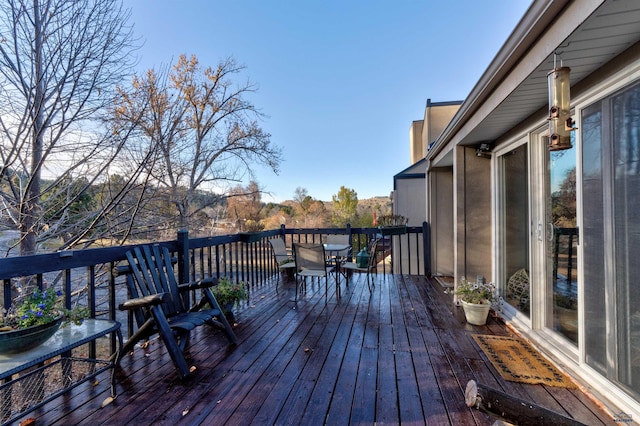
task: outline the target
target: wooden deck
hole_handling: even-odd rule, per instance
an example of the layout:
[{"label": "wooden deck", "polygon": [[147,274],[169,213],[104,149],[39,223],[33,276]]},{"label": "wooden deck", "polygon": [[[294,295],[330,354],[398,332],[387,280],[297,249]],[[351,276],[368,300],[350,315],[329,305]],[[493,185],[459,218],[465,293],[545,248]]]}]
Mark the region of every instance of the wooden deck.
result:
[{"label": "wooden deck", "polygon": [[470,336],[474,333],[508,334],[506,327],[493,318],[485,328],[466,325],[461,309],[454,307],[440,285],[423,277],[378,275],[374,292],[370,295],[363,277],[356,274],[348,289],[342,284],[342,296],[337,300],[332,280],[327,301],[324,292],[324,282],[311,284],[296,305],[293,301],[293,282],[281,284],[276,294],[273,286],[252,290],[250,302],[239,311],[236,331],[240,344],[231,348],[221,333],[203,327],[192,334],[187,360],[196,367],[193,378],[180,382],[162,343],[156,340],[123,359],[118,376],[118,398],[101,410],[100,405],[108,395],[108,376],[101,377],[97,385],[82,386],[31,414],[39,425],[106,424],[120,425],[231,424],[235,425],[298,424],[385,424],[490,425],[496,419],[464,405],[464,387],[470,379],[574,418],[588,425],[615,424],[612,419],[584,394],[577,390],[507,382],[500,377]]}]

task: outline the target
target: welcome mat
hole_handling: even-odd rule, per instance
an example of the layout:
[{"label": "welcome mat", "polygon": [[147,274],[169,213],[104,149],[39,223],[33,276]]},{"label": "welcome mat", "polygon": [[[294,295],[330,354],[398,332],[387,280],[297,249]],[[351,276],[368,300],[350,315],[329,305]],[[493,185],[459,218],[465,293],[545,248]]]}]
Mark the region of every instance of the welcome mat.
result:
[{"label": "welcome mat", "polygon": [[522,339],[505,336],[485,335],[472,335],[475,340],[504,379],[511,381],[534,384],[545,384],[551,386],[570,388],[576,388],[575,384],[526,342]]}]

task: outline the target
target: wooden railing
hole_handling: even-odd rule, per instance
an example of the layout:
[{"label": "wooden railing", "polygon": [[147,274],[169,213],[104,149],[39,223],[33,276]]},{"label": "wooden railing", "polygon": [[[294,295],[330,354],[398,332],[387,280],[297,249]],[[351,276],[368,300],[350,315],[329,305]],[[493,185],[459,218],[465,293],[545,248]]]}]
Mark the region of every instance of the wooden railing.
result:
[{"label": "wooden railing", "polygon": [[[114,272],[116,266],[125,261],[125,254],[133,245],[115,247],[62,251],[51,253],[0,259],[0,278],[3,284],[3,307],[9,308],[13,295],[21,289],[32,287],[46,288],[52,285],[64,291],[66,308],[70,309],[77,304],[88,307],[92,318],[107,318],[123,322],[124,335],[132,330],[134,321],[116,308],[128,297],[124,277],[118,277]],[[288,229],[283,226],[278,229],[249,234],[238,234],[189,239],[186,231],[179,232],[176,240],[156,242],[167,247],[177,258],[177,270],[179,281],[184,282],[200,278],[226,276],[246,283],[249,288],[262,285],[272,279],[279,271],[267,240],[276,236],[283,237],[289,248],[293,242],[314,243],[323,242],[328,234],[348,234],[355,254],[367,241],[380,236],[378,228],[346,228]],[[426,223],[421,227],[408,227],[406,235],[386,237],[383,246],[394,259],[400,259],[387,273],[429,275],[429,229]],[[403,257],[415,259],[404,270]]]}]

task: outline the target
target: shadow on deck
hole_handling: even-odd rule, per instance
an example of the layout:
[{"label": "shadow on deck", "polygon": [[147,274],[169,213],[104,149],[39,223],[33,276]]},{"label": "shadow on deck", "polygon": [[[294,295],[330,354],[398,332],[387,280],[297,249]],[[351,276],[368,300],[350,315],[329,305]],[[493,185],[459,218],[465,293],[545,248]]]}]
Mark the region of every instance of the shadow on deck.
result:
[{"label": "shadow on deck", "polygon": [[201,327],[193,333],[187,355],[188,362],[196,367],[192,378],[180,382],[162,343],[156,340],[126,356],[118,372],[118,398],[104,409],[99,406],[108,395],[108,376],[101,377],[98,386],[82,386],[31,414],[39,424],[134,424],[138,425],[211,424],[393,424],[490,425],[496,419],[464,405],[464,387],[470,379],[592,425],[616,423],[580,390],[508,382],[501,378],[470,336],[475,333],[507,335],[509,331],[502,322],[492,318],[484,327],[466,325],[461,308],[456,308],[440,284],[418,276],[377,275],[375,290],[370,294],[363,276],[355,275],[347,290],[342,282],[341,298],[337,300],[333,280],[329,281],[329,297],[325,302],[324,283],[311,283],[296,305],[293,301],[294,282],[281,283],[277,293],[272,285],[251,291],[251,300],[239,309],[235,329],[240,344],[231,348],[222,333]]}]

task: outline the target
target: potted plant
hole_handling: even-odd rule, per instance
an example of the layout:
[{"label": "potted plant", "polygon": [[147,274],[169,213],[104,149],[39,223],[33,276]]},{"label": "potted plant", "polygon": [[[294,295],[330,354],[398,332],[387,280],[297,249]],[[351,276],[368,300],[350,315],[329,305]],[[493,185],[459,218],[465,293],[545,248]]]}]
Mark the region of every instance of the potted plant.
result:
[{"label": "potted plant", "polygon": [[245,243],[251,243],[259,241],[262,237],[261,231],[264,229],[264,225],[261,222],[249,219],[244,224],[242,232],[239,232],[240,240]]},{"label": "potted plant", "polygon": [[213,287],[212,291],[221,308],[222,308],[226,316],[231,319],[234,319],[233,310],[233,306],[239,301],[248,299],[248,294],[244,282],[233,282],[229,279],[225,277],[221,277],[219,280],[217,285]]},{"label": "potted plant", "polygon": [[378,218],[379,229],[382,235],[398,235],[405,234],[407,230],[406,226],[408,222],[408,218],[402,215],[394,214],[390,214],[388,215],[383,215]]},{"label": "potted plant", "polygon": [[454,293],[457,296],[461,303],[468,323],[475,325],[485,325],[490,310],[496,298],[494,283],[475,282],[471,282],[463,278],[458,284]]},{"label": "potted plant", "polygon": [[41,290],[36,289],[22,300],[12,306],[0,317],[0,353],[14,353],[26,351],[43,343],[55,333],[63,322],[72,321],[78,323],[88,316],[88,308],[76,308],[72,310],[67,310],[62,307],[62,292],[51,289]]}]

